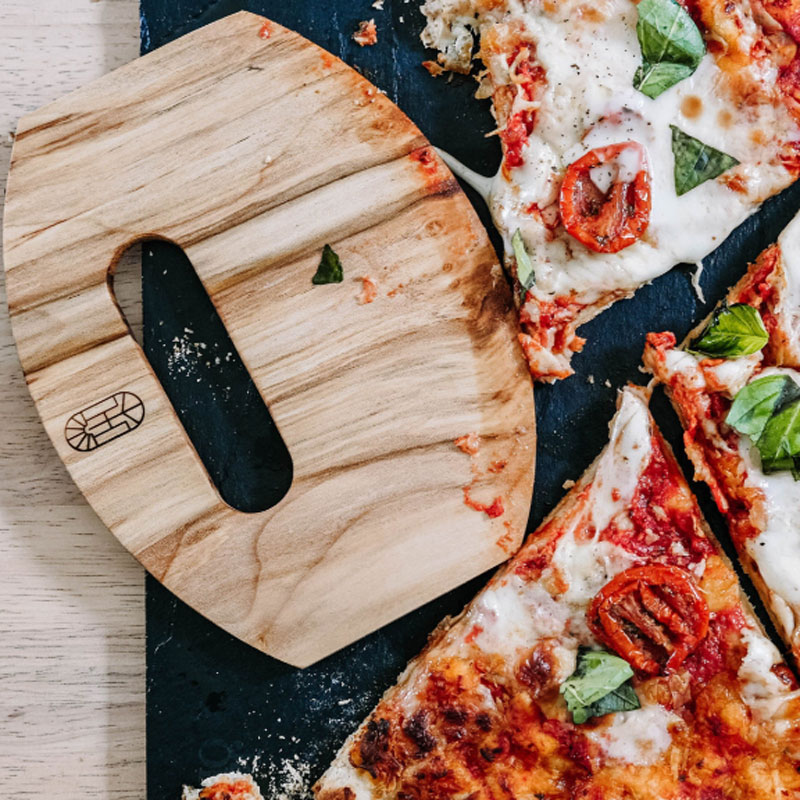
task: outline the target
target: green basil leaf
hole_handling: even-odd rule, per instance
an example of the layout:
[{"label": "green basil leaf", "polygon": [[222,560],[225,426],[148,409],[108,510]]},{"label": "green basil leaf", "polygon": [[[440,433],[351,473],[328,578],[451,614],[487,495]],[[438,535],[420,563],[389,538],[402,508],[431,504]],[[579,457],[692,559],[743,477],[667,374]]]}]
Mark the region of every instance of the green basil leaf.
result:
[{"label": "green basil leaf", "polygon": [[800,398],[800,388],[794,380],[786,375],[772,375],[753,380],[738,392],[726,417],[726,423],[741,433],[747,435],[757,444],[773,414],[780,412],[781,408]]},{"label": "green basil leaf", "polygon": [[638,19],[636,28],[644,63],[637,71],[634,78],[634,87],[653,99],[672,86],[690,76],[697,68],[706,52],[706,47],[699,29],[685,9],[674,0],[641,0],[637,7]]},{"label": "green basil leaf", "polygon": [[590,716],[594,717],[603,716],[610,713],[633,710],[640,708],[641,704],[631,682],[627,681],[619,687],[606,695],[602,698],[589,706]]},{"label": "green basil leaf", "polygon": [[512,236],[512,245],[516,262],[516,268],[517,278],[520,284],[526,289],[530,288],[533,284],[535,280],[535,276],[534,271],[530,257],[526,249],[520,230],[518,228]]},{"label": "green basil leaf", "polygon": [[676,0],[641,0],[637,7],[638,16],[637,33],[644,60],[651,63],[666,61],[679,64],[684,64],[696,68],[704,56],[706,49],[701,33],[689,14]]},{"label": "green basil leaf", "polygon": [[[785,404],[770,417],[756,443],[761,455],[762,467],[765,473],[794,469],[796,459],[800,458],[800,396],[791,402]],[[792,379],[787,377],[789,381],[795,385],[795,390],[800,394],[797,385]]]},{"label": "green basil leaf", "polygon": [[312,283],[316,285],[335,283],[341,283],[343,280],[343,269],[339,257],[333,249],[326,243],[324,246],[321,260],[316,272],[312,279]]},{"label": "green basil leaf", "polygon": [[[638,707],[638,697],[635,706],[631,706],[632,701],[629,693],[626,689],[616,698],[606,699],[609,695],[618,691],[634,674],[628,662],[613,654],[603,651],[580,648],[575,672],[561,684],[560,692],[565,698],[568,710],[572,712],[574,724],[581,724],[593,716],[598,716],[614,711]],[[630,690],[636,698],[632,685]]]},{"label": "green basil leaf", "polygon": [[724,172],[739,164],[738,160],[725,153],[707,145],[683,132],[674,125],[670,125],[672,133],[672,149],[674,156],[674,178],[676,193],[680,196],[706,181],[717,177]]},{"label": "green basil leaf", "polygon": [[710,323],[700,335],[687,349],[694,354],[720,358],[733,358],[757,353],[767,344],[769,337],[759,312],[750,305],[739,303],[729,307],[724,304],[715,312]]},{"label": "green basil leaf", "polygon": [[632,86],[654,100],[664,91],[688,77],[694,72],[693,68],[687,65],[668,62],[660,62],[652,64],[646,61],[636,70]]}]

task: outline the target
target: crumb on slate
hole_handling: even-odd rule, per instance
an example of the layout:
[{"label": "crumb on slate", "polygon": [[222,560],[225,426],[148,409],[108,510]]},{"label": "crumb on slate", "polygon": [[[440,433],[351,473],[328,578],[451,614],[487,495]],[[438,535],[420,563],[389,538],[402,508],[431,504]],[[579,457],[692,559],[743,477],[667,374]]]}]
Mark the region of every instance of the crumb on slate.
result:
[{"label": "crumb on slate", "polygon": [[377,30],[374,19],[360,21],[358,28],[352,37],[354,41],[362,47],[367,46],[371,46],[377,43]]}]

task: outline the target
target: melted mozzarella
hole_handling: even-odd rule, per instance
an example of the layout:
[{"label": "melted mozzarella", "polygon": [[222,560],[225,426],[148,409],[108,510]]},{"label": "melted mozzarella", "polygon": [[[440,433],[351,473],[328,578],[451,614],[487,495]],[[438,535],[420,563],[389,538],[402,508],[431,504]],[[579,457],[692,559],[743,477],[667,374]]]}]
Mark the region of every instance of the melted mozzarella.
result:
[{"label": "melted mozzarella", "polygon": [[[540,582],[527,581],[511,572],[495,579],[471,606],[452,644],[460,648],[464,635],[475,629],[474,643],[487,652],[522,652],[541,639],[552,639],[561,649],[557,656],[566,677],[574,669],[575,653],[580,644],[597,645],[586,624],[586,610],[591,600],[603,586],[616,575],[639,561],[637,557],[615,544],[600,539],[599,535],[612,521],[621,526],[627,519],[627,511],[640,477],[651,457],[651,435],[649,411],[636,392],[625,390],[622,394],[619,408],[611,424],[611,440],[598,461],[588,503],[590,519],[597,529],[594,536],[588,535],[587,515],[578,514],[574,525],[563,533],[556,544],[551,563]],[[566,589],[555,598],[545,586],[561,586],[566,582]]]},{"label": "melted mozzarella", "polygon": [[782,298],[783,314],[789,338],[794,344],[795,357],[800,359],[800,215],[797,215],[783,231],[779,237],[778,242],[781,252],[781,258],[786,280],[786,286]]},{"label": "melted mozzarella", "polygon": [[738,671],[738,676],[742,682],[741,687],[741,694],[744,701],[760,721],[774,719],[786,703],[798,695],[798,691],[793,691],[772,672],[772,667],[783,662],[775,646],[760,633],[751,628],[745,628],[742,633],[742,637],[748,649]]},{"label": "melted mozzarella", "polygon": [[631,391],[623,391],[620,406],[610,426],[610,441],[597,466],[596,475],[591,488],[591,508],[592,520],[597,532],[603,531],[617,515],[628,507],[643,471],[649,463],[652,451],[650,417],[646,407],[640,398]]},{"label": "melted mozzarella", "polygon": [[[546,70],[547,82],[538,98],[535,129],[523,151],[525,165],[512,169],[510,182],[501,172],[496,176],[491,200],[493,213],[510,253],[510,236],[520,228],[536,268],[536,287],[545,294],[564,294],[575,291],[582,302],[593,302],[610,290],[629,291],[668,270],[674,263],[700,261],[766,198],[792,180],[778,160],[775,142],[794,138],[797,127],[781,102],[738,103],[726,96],[725,77],[712,56],[707,54],[694,74],[653,100],[633,88],[633,77],[642,60],[636,32],[637,8],[630,0],[605,0],[598,9],[605,18],[595,23],[580,14],[581,0],[566,0],[553,5],[532,1],[526,9],[510,1],[506,19],[524,27],[526,36],[536,42],[536,59]],[[533,202],[543,209],[556,202],[564,169],[591,148],[632,140],[645,145],[652,174],[652,210],[648,229],[643,239],[614,255],[591,252],[560,228],[552,235],[541,222],[526,211]],[[741,163],[733,172],[743,180],[745,192],[732,191],[720,180],[707,181],[679,198],[675,192],[670,124],[675,124],[686,133],[737,158]],[[508,67],[500,56],[489,66],[496,84],[507,82]],[[761,67],[753,65],[741,69],[771,87],[776,75],[756,73]],[[691,104],[691,119],[681,111]]]},{"label": "melted mozzarella", "polygon": [[[773,601],[773,608],[784,626],[788,635],[792,634],[796,625],[795,615],[789,606],[800,610],[800,537],[798,533],[798,514],[800,510],[800,483],[787,471],[765,474],[761,471],[759,453],[747,437],[742,436],[739,443],[739,453],[746,469],[745,485],[759,489],[764,499],[764,514],[763,529],[759,536],[747,543],[747,551],[753,559],[772,594],[777,596]],[[759,377],[774,374],[788,374],[800,384],[800,375],[791,370],[771,368],[759,373]]]},{"label": "melted mozzarella", "polygon": [[724,389],[733,398],[737,393],[751,378],[761,362],[762,356],[760,352],[746,356],[722,360],[718,365],[703,367],[707,380],[712,379],[716,390]]},{"label": "melted mozzarella", "polygon": [[538,639],[558,637],[564,633],[570,614],[569,610],[555,601],[549,592],[538,583],[525,581],[516,575],[510,574],[489,586],[481,595],[469,612],[468,624],[478,626],[483,630],[474,638],[477,645],[487,652],[506,652],[530,647]]},{"label": "melted mozzarella", "polygon": [[610,724],[596,729],[588,733],[588,737],[601,746],[608,758],[619,760],[628,764],[645,765],[656,763],[670,746],[672,739],[671,728],[682,723],[678,716],[659,705],[645,705],[638,710],[613,714],[608,717]]}]

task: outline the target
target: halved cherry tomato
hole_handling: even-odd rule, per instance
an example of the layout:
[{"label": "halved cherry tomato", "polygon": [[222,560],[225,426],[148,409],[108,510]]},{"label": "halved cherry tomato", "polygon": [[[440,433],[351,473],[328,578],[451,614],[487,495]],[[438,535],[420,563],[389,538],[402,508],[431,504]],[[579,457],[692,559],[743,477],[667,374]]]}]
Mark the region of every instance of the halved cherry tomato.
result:
[{"label": "halved cherry tomato", "polygon": [[689,573],[677,567],[662,565],[650,565],[625,570],[609,582],[592,601],[587,614],[589,626],[595,635],[638,670],[653,675],[676,669],[699,644],[709,631],[709,608]]},{"label": "halved cherry tomato", "polygon": [[[561,186],[559,203],[562,222],[568,233],[593,251],[604,253],[615,253],[635,243],[644,233],[649,223],[651,207],[650,176],[643,145],[630,141],[593,149],[568,167]],[[601,191],[592,179],[591,170],[607,165],[619,173],[606,192]],[[636,171],[630,180],[625,179],[631,171],[631,163]]]}]

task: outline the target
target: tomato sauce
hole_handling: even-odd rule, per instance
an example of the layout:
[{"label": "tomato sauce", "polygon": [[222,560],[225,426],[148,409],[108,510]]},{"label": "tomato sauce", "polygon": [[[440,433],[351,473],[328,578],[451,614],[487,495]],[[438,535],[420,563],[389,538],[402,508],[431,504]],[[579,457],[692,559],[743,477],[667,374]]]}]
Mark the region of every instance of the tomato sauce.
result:
[{"label": "tomato sauce", "polygon": [[[524,165],[523,148],[527,143],[535,125],[535,112],[531,109],[524,109],[510,117],[500,134],[504,152],[503,171],[506,177],[510,177],[510,169]],[[537,88],[544,83],[546,75],[544,69],[536,63],[533,57],[533,46],[521,42],[507,57],[507,64],[515,70],[517,92],[521,91],[525,100],[533,101]]]},{"label": "tomato sauce", "polygon": [[233,782],[225,781],[214,784],[201,790],[199,796],[203,800],[237,800],[237,798],[251,795],[251,785],[249,781],[243,780]]},{"label": "tomato sauce", "polygon": [[[728,666],[727,662],[731,651],[732,642],[737,641],[739,633],[746,623],[741,608],[737,605],[712,615],[709,625],[708,633],[693,653],[688,656],[683,665],[695,681],[706,683],[715,675]],[[738,669],[738,664],[730,666]]]},{"label": "tomato sauce", "polygon": [[484,512],[491,518],[496,518],[503,515],[505,510],[502,496],[495,497],[491,504],[487,504],[476,501],[471,497],[470,490],[470,486],[463,487],[464,503],[469,507],[477,511]]},{"label": "tomato sauce", "polygon": [[694,502],[688,499],[678,488],[681,479],[674,464],[665,457],[659,437],[652,437],[652,456],[650,462],[642,474],[629,509],[629,516],[634,527],[621,529],[613,524],[602,534],[603,538],[641,557],[684,568],[716,552],[698,524],[700,513]]}]

